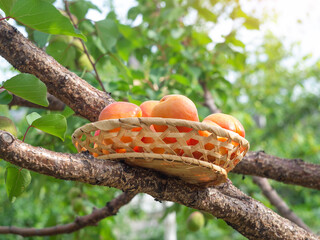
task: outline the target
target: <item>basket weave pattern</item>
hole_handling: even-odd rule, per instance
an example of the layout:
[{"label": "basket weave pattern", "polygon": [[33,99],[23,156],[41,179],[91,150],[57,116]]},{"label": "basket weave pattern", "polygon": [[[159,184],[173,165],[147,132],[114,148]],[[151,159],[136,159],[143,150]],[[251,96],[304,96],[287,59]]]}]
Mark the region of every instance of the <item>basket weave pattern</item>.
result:
[{"label": "basket weave pattern", "polygon": [[[144,167],[152,168],[166,173],[170,175],[176,175],[190,182],[197,183],[192,180],[194,178],[199,182],[208,182],[212,181],[216,184],[225,181],[227,172],[234,168],[237,163],[239,163],[249,149],[249,144],[247,140],[235,133],[218,127],[202,123],[176,119],[156,118],[123,118],[117,119],[105,120],[87,124],[75,131],[72,137],[74,144],[79,152],[85,150],[87,150],[97,158],[114,160],[125,159],[127,163]],[[169,127],[163,132],[155,132],[152,125],[161,125]],[[190,128],[191,132],[181,132],[176,128],[181,126]],[[207,131],[211,133],[209,136],[201,136],[198,131]],[[215,174],[215,178],[207,176],[208,171]],[[164,171],[157,168],[165,168]],[[188,175],[199,175],[191,177]],[[101,131],[96,133],[97,130]]]}]

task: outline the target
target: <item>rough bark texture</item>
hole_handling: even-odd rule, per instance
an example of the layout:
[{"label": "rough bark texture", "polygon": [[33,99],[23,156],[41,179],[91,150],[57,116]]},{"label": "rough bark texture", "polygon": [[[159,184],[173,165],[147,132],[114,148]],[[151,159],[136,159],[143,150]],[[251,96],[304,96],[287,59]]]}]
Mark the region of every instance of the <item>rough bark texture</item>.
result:
[{"label": "rough bark texture", "polygon": [[61,65],[53,58],[37,47],[20,33],[13,27],[5,21],[0,21],[0,55],[6,59],[9,63],[21,72],[33,74],[46,84],[49,93],[55,96],[73,109],[75,113],[84,117],[91,121],[96,121],[101,110],[107,105],[114,101],[107,93],[97,90],[85,81]]},{"label": "rough bark texture", "polygon": [[300,159],[288,159],[280,158],[275,156],[269,155],[263,152],[248,152],[244,159],[232,170],[232,172],[242,174],[264,177],[272,179],[289,184],[293,184],[316,189],[320,190],[320,165],[316,164],[307,163]]},{"label": "rough bark texture", "polygon": [[24,237],[29,236],[47,236],[67,233],[71,233],[79,230],[87,226],[95,225],[101,220],[107,217],[111,216],[116,215],[120,208],[125,205],[128,204],[135,195],[134,193],[124,193],[119,196],[109,202],[108,202],[106,206],[100,209],[96,209],[90,214],[85,216],[77,217],[75,221],[71,223],[63,225],[58,225],[53,227],[49,227],[41,229],[34,228],[30,228],[8,227],[0,226],[0,234],[12,234],[24,236]]},{"label": "rough bark texture", "polygon": [[164,200],[176,202],[189,207],[205,211],[225,220],[228,224],[245,236],[251,239],[318,239],[318,237],[311,234],[286,219],[281,217],[257,201],[249,197],[233,186],[230,181],[224,184],[214,188],[203,188],[188,184],[178,179],[168,177],[156,172],[150,170],[131,167],[123,163],[96,159],[88,154],[66,154],[53,152],[42,148],[34,147],[15,139],[12,135],[4,131],[0,131],[0,157],[18,166],[57,178],[113,187],[129,192],[143,192],[149,194],[159,200]]}]

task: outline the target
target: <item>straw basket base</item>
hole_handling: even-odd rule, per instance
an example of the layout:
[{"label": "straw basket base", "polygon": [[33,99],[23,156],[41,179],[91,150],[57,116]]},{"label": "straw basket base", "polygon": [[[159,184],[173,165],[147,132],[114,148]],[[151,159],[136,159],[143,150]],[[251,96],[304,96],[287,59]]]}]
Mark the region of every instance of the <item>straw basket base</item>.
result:
[{"label": "straw basket base", "polygon": [[170,176],[177,177],[183,180],[188,183],[194,184],[206,187],[211,186],[215,186],[220,184],[226,182],[227,178],[227,174],[226,170],[214,164],[208,162],[197,160],[192,158],[175,156],[176,155],[164,155],[156,156],[159,154],[139,153],[127,153],[123,154],[111,154],[98,157],[99,159],[118,160],[124,160],[128,165],[135,166],[152,169]]}]

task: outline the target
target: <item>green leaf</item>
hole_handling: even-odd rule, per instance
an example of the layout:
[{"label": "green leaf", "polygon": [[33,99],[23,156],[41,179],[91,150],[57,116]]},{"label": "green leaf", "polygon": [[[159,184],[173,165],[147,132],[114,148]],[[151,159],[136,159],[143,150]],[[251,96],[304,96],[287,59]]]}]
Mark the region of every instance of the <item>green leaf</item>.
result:
[{"label": "green leaf", "polygon": [[41,115],[37,114],[39,113],[33,112],[29,114],[26,116],[27,123],[30,125],[32,125],[33,122],[38,119],[41,118]]},{"label": "green leaf", "polygon": [[172,76],[171,74],[171,78],[182,84],[187,86],[190,85],[190,81],[185,77],[182,75],[177,74],[173,74]]},{"label": "green leaf", "polygon": [[259,20],[255,18],[251,17],[248,17],[243,24],[247,29],[252,30],[258,30],[260,26]]},{"label": "green leaf", "polygon": [[32,126],[38,129],[50,134],[58,137],[62,140],[64,140],[65,134],[67,127],[67,123],[66,119],[63,115],[59,114],[49,114],[51,115],[46,115],[33,121]]},{"label": "green leaf", "polygon": [[207,35],[209,34],[198,32],[193,31],[192,34],[193,39],[194,39],[201,45],[206,45],[211,42],[212,42],[211,38]]},{"label": "green leaf", "polygon": [[200,8],[196,9],[198,10],[199,15],[205,19],[205,20],[215,22],[217,21],[217,16],[209,10],[205,8]]},{"label": "green leaf", "polygon": [[139,7],[133,7],[131,8],[130,8],[127,14],[128,19],[135,20],[138,15],[139,15],[140,11]]},{"label": "green leaf", "polygon": [[103,45],[107,50],[111,50],[112,47],[116,44],[119,33],[116,23],[112,20],[110,19],[106,19],[95,23],[97,29],[98,35],[101,40]]},{"label": "green leaf", "polygon": [[88,1],[79,0],[77,1],[73,1],[71,5],[70,3],[69,9],[70,8],[71,13],[75,14],[78,19],[84,19],[89,9],[93,9],[98,11],[101,12],[101,11],[97,6],[92,3]]},{"label": "green leaf", "polygon": [[4,105],[8,104],[12,101],[13,97],[13,96],[6,91],[4,91],[0,93],[0,104],[4,104]]},{"label": "green leaf", "polygon": [[115,54],[109,53],[108,55],[110,56],[110,60],[113,65],[117,66],[117,67],[120,71],[120,72],[125,79],[125,80],[131,84],[132,84],[132,76],[130,71],[122,62]]},{"label": "green leaf", "polygon": [[17,137],[17,130],[15,125],[13,121],[10,119],[4,116],[0,116],[0,130],[6,131],[10,133],[16,137]]},{"label": "green leaf", "polygon": [[50,37],[50,34],[38,31],[34,31],[33,34],[34,39],[37,44],[37,45],[39,48],[43,48],[46,44],[48,41]]},{"label": "green leaf", "polygon": [[47,89],[44,83],[34,76],[30,74],[22,73],[24,74],[19,74],[6,81],[3,85],[4,88],[9,91],[16,95],[29,101],[36,104],[47,107],[49,104],[47,98]]},{"label": "green leaf", "polygon": [[71,44],[61,41],[54,41],[49,44],[50,45],[46,48],[46,52],[53,57],[62,65],[70,69],[75,69],[76,51],[76,47],[71,45]]},{"label": "green leaf", "polygon": [[62,113],[63,117],[64,115],[66,119],[67,118],[71,116],[75,113],[70,107],[66,106],[63,111]]},{"label": "green leaf", "polygon": [[131,42],[128,40],[124,38],[120,40],[119,40],[117,44],[117,50],[119,55],[123,60],[128,61],[133,48]]},{"label": "green leaf", "polygon": [[62,15],[53,5],[46,1],[38,0],[0,0],[0,8],[3,9],[7,16],[9,16],[19,22],[29,27],[39,31],[52,34],[56,34],[69,35],[81,38],[85,40],[87,39],[84,35],[77,32],[76,31],[68,18]]},{"label": "green leaf", "polygon": [[20,169],[14,166],[9,166],[6,168],[5,175],[6,190],[10,201],[14,202],[16,198],[22,194],[30,183],[31,183],[31,176],[29,171],[25,169]]}]

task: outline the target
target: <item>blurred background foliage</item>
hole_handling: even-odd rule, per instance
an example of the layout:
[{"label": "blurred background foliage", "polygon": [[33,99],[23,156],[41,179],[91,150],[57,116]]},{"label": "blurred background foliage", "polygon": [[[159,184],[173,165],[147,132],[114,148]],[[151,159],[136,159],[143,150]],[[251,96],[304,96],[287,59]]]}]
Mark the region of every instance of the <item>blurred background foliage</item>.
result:
[{"label": "blurred background foliage", "polygon": [[[104,20],[96,22],[86,18],[89,10],[102,15],[103,9],[88,0],[69,1],[69,8],[79,29],[89,39],[85,43],[105,87],[116,101],[129,101],[137,104],[150,99],[159,100],[163,95],[176,93],[186,95],[194,101],[198,108],[200,119],[210,114],[210,110],[205,106],[204,84],[212,95],[218,108],[224,112],[236,116],[243,124],[246,130],[246,138],[251,142],[251,151],[264,150],[266,153],[286,158],[300,158],[308,162],[319,163],[320,156],[319,99],[319,86],[320,63],[308,64],[309,56],[298,58],[293,54],[293,49],[300,46],[294,44],[288,48],[271,31],[264,35],[261,44],[253,47],[241,40],[240,35],[259,30],[260,25],[269,18],[244,11],[241,3],[236,0],[164,0],[137,0],[124,21],[115,13],[112,1],[107,1],[108,10]],[[94,206],[101,207],[119,193],[119,190],[59,180],[33,173],[31,183],[26,192],[13,203],[10,203],[6,195],[4,180],[5,161],[0,161],[0,193],[0,224],[40,228],[73,221],[76,216],[90,213]],[[44,239],[166,239],[168,227],[167,221],[170,214],[175,217],[178,239],[246,239],[224,222],[206,215],[206,225],[197,232],[192,232],[187,229],[186,220],[193,210],[177,204],[159,203],[143,195],[138,195],[131,204],[123,208],[118,215],[101,221],[97,227],[88,227],[72,235],[52,236]],[[19,27],[26,30],[28,38],[55,58],[63,65],[83,78],[97,88],[101,88],[78,39],[72,37],[45,34],[26,27]],[[315,232],[319,231],[320,221],[320,196],[316,190],[293,186],[271,181],[272,185],[291,208]],[[65,141],[33,129],[27,134],[26,143],[60,152],[75,152],[70,137],[74,130],[88,121],[75,116],[68,116],[68,128]],[[26,114],[33,112],[45,114],[50,111],[0,105],[0,113],[15,121],[21,139],[28,126],[25,118]],[[229,177],[238,188],[273,209],[249,176],[241,176],[230,173]],[[213,41],[214,27],[227,19],[233,21],[232,28],[228,34],[221,36],[221,41]],[[1,239],[21,239],[16,236],[1,236]],[[62,2],[56,2],[57,7],[65,10]]]}]

